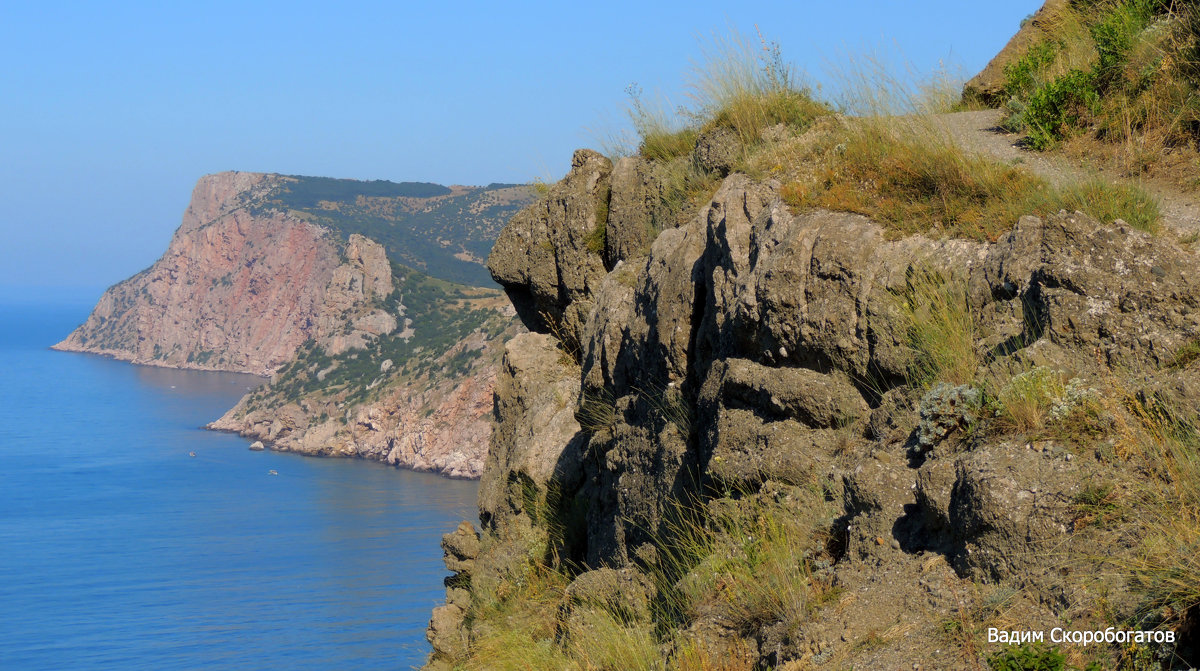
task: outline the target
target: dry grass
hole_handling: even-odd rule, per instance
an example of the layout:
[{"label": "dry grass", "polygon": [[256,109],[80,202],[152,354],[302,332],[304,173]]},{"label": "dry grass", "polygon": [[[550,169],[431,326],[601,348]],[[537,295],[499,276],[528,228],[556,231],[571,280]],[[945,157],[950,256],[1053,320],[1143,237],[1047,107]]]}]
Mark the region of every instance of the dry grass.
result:
[{"label": "dry grass", "polygon": [[1142,611],[1168,624],[1176,623],[1189,608],[1200,606],[1200,434],[1193,415],[1183,413],[1158,398],[1132,392],[1120,381],[1114,379],[1108,398],[1116,421],[1117,451],[1130,467],[1140,468],[1146,475],[1128,502],[1131,516],[1138,520],[1140,545],[1131,557],[1110,560],[1142,600]]},{"label": "dry grass", "polygon": [[666,619],[678,618],[682,624],[704,618],[724,621],[741,633],[753,635],[763,625],[783,621],[794,625],[804,621],[817,608],[830,600],[837,592],[827,580],[815,574],[811,562],[825,545],[825,535],[834,515],[827,505],[815,491],[807,501],[786,508],[758,496],[740,500],[724,499],[710,503],[703,512],[692,509],[671,527],[661,552],[665,558],[658,579],[668,602],[663,605]]},{"label": "dry grass", "polygon": [[745,146],[759,143],[762,129],[779,124],[802,127],[818,116],[829,113],[829,108],[813,99],[807,87],[802,84],[794,68],[783,59],[779,45],[768,41],[759,33],[756,45],[734,31],[727,38],[715,34],[702,48],[702,58],[693,68],[689,89],[694,108],[690,113],[695,126],[704,129],[722,125],[732,129]]},{"label": "dry grass", "polygon": [[808,159],[821,167],[786,184],[782,193],[787,203],[798,208],[816,207],[861,213],[883,224],[896,236],[919,234],[993,241],[1012,228],[1021,215],[1081,210],[1108,224],[1120,219],[1141,230],[1155,231],[1160,217],[1156,201],[1138,187],[1094,180],[1057,189],[1028,171],[963,151],[927,118],[911,117],[903,119],[859,119],[847,124],[842,134],[832,133],[826,141],[809,148]]},{"label": "dry grass", "polygon": [[1044,428],[1054,405],[1066,396],[1066,375],[1060,371],[1040,367],[1036,367],[1013,376],[999,390],[995,397],[997,424],[1004,430],[1029,434],[1037,432]]},{"label": "dry grass", "polygon": [[956,386],[973,383],[981,360],[976,348],[976,323],[967,298],[965,282],[959,278],[949,277],[929,268],[917,267],[910,272],[900,305],[905,322],[912,356],[909,367],[909,380],[911,385],[924,387],[936,382],[946,382]]}]

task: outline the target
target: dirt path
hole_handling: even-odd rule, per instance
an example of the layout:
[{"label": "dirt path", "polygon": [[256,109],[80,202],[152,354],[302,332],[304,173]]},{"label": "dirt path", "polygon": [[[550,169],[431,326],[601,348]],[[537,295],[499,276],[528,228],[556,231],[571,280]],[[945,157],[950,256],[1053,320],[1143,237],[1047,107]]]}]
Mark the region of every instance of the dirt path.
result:
[{"label": "dirt path", "polygon": [[[968,151],[989,156],[1006,163],[1023,166],[1057,187],[1070,182],[1100,177],[1114,181],[1131,181],[1113,174],[1093,170],[1077,165],[1062,157],[1024,149],[1016,144],[1023,136],[1004,132],[997,127],[1003,115],[1000,110],[986,110],[937,115],[937,121],[940,127],[962,147]],[[1183,193],[1172,186],[1153,180],[1142,180],[1139,185],[1158,199],[1164,226],[1181,237],[1200,232],[1200,195]]]}]

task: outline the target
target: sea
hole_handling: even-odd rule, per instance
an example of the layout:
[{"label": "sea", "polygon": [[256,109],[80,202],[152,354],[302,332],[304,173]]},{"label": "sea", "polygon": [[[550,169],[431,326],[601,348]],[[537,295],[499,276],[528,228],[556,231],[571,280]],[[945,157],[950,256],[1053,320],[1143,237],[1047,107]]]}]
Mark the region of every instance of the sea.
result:
[{"label": "sea", "polygon": [[464,519],[475,519],[476,483],[400,470],[374,462],[249,451],[247,439],[201,429],[263,380],[252,376],[143,367],[95,356],[48,350],[88,316],[89,304],[68,302],[52,305],[0,305],[0,670],[73,669],[408,669],[422,665],[430,650],[424,636],[431,609],[444,599],[440,538]]}]

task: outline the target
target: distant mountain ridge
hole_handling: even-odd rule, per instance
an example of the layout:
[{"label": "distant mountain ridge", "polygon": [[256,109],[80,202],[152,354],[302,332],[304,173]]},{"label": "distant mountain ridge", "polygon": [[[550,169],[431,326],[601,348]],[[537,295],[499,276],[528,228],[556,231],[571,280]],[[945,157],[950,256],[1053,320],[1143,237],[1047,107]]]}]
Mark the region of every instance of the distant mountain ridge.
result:
[{"label": "distant mountain ridge", "polygon": [[497,235],[510,217],[534,199],[529,186],[495,183],[482,187],[412,182],[364,181],[320,177],[269,175],[263,189],[247,192],[244,206],[259,217],[275,211],[327,228],[344,239],[357,232],[382,244],[392,260],[447,281],[478,286],[495,286],[483,263]]}]

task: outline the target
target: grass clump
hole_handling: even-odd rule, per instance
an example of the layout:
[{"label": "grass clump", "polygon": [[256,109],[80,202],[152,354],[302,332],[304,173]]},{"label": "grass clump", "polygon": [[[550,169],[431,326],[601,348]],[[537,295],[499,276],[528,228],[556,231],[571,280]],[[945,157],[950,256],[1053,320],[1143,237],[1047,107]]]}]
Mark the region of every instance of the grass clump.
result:
[{"label": "grass clump", "polygon": [[1082,211],[1103,222],[1110,223],[1120,219],[1136,229],[1152,233],[1158,232],[1161,215],[1158,202],[1141,188],[1128,184],[1114,183],[1097,178],[1067,186],[1056,191],[1054,198],[1035,211],[1044,213],[1053,208],[1069,211]]},{"label": "grass clump", "polygon": [[611,392],[606,389],[591,391],[585,389],[582,393],[578,407],[575,412],[575,418],[583,430],[590,433],[597,433],[610,430],[615,426],[618,417],[615,400]]},{"label": "grass clump", "polygon": [[909,367],[909,381],[913,386],[926,387],[937,381],[962,386],[973,382],[981,359],[975,347],[976,325],[967,297],[965,282],[927,268],[917,267],[909,272],[900,307],[906,326],[911,356]]},{"label": "grass clump", "polygon": [[764,129],[781,124],[794,130],[804,128],[816,118],[832,112],[828,106],[814,99],[808,88],[801,84],[793,68],[784,61],[779,45],[759,37],[760,47],[756,48],[734,32],[727,39],[715,35],[703,51],[703,60],[694,66],[688,88],[692,105],[670,111],[666,102],[650,103],[636,84],[625,89],[630,99],[628,113],[639,139],[639,154],[654,161],[664,163],[690,155],[701,133],[720,127],[731,129],[744,149],[759,144]]},{"label": "grass clump", "polygon": [[1038,366],[1014,375],[990,395],[989,404],[993,412],[996,426],[1001,430],[1031,435],[1043,434],[1046,429],[1059,429],[1050,434],[1076,439],[1097,433],[1100,429],[1099,420],[1101,413],[1097,390],[1088,386],[1082,379],[1068,376],[1064,371]]},{"label": "grass clump", "polygon": [[630,101],[628,114],[640,141],[638,149],[639,154],[653,161],[664,162],[690,154],[694,148],[698,132],[695,128],[689,127],[679,114],[667,111],[667,106],[665,102],[652,103],[645,98],[642,89],[635,83],[625,89]]},{"label": "grass clump", "polygon": [[778,43],[769,42],[760,35],[758,50],[736,33],[725,39],[714,38],[701,63],[694,68],[691,97],[698,107],[693,115],[704,129],[720,126],[731,128],[743,145],[749,146],[759,142],[763,129],[780,124],[798,129],[805,127],[816,117],[831,113],[829,107],[813,99],[809,90],[801,84],[794,69],[784,60]]},{"label": "grass clump", "polygon": [[781,621],[794,625],[801,623],[816,609],[836,596],[836,589],[814,569],[816,558],[825,546],[827,531],[834,515],[817,492],[808,492],[804,500],[785,508],[778,503],[757,495],[744,499],[718,499],[701,509],[686,509],[669,531],[669,539],[660,550],[664,558],[658,577],[660,592],[667,595],[663,619],[680,626],[701,618],[718,617],[743,634],[752,634],[765,625]]},{"label": "grass clump", "polygon": [[1177,350],[1171,362],[1168,367],[1172,369],[1180,369],[1185,368],[1200,358],[1200,340],[1193,340],[1186,343]]}]

